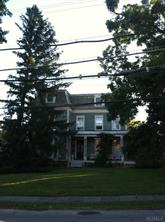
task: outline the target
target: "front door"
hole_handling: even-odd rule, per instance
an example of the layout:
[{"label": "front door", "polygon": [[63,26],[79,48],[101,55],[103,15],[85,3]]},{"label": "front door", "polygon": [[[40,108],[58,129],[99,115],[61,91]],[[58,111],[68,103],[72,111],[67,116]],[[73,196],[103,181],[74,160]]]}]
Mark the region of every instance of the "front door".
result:
[{"label": "front door", "polygon": [[83,160],[84,150],[84,139],[82,138],[77,138],[76,149],[76,159],[79,160]]}]

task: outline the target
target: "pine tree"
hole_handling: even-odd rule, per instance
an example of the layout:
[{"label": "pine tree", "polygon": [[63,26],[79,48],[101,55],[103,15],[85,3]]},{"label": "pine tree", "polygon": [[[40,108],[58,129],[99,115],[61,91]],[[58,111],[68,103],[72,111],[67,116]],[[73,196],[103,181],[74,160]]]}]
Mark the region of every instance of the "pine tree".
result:
[{"label": "pine tree", "polygon": [[[10,17],[12,15],[11,12],[7,9],[6,4],[6,2],[9,0],[0,0],[0,24],[2,24],[2,17],[5,16],[9,15]],[[0,43],[6,42],[6,41],[5,37],[8,32],[9,31],[4,31],[0,26]]]},{"label": "pine tree", "polygon": [[54,121],[54,117],[61,114],[58,112],[51,108],[53,107],[46,108],[45,95],[51,91],[53,87],[55,93],[57,93],[59,88],[63,88],[68,85],[55,80],[49,82],[44,79],[49,78],[56,78],[61,76],[64,72],[57,62],[59,58],[60,54],[57,50],[55,35],[53,28],[46,18],[44,20],[42,13],[35,4],[32,8],[27,8],[26,14],[21,16],[22,26],[17,24],[23,35],[17,42],[22,51],[15,53],[19,59],[17,63],[17,67],[24,67],[24,69],[19,69],[15,75],[10,75],[9,78],[15,80],[12,82],[8,82],[9,88],[8,95],[9,99],[6,104],[7,110],[5,122],[13,126],[8,128],[8,124],[4,124],[4,128],[6,128],[6,134],[7,138],[6,151],[10,150],[17,155],[15,159],[16,166],[30,164],[35,161],[38,160],[38,164],[48,160],[55,147],[52,142],[53,137],[56,138],[58,133],[57,128],[64,128],[63,133],[65,134],[66,125],[67,125],[65,121],[60,122]]}]

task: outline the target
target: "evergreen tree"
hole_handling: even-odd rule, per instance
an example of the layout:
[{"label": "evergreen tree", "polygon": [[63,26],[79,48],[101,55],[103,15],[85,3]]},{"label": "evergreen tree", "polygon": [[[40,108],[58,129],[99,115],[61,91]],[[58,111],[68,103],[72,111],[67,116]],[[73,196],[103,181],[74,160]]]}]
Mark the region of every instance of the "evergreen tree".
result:
[{"label": "evergreen tree", "polygon": [[15,80],[12,82],[8,82],[9,88],[8,95],[9,99],[6,104],[7,110],[4,125],[4,129],[6,129],[6,140],[7,142],[4,151],[4,153],[11,149],[16,157],[15,166],[23,165],[23,166],[34,163],[43,164],[40,162],[48,161],[52,152],[55,147],[52,142],[53,138],[56,138],[58,133],[57,129],[65,129],[61,132],[66,133],[66,121],[54,121],[55,116],[60,114],[51,107],[46,107],[45,96],[53,89],[55,94],[57,93],[59,88],[67,87],[67,85],[58,80],[46,81],[46,77],[50,79],[60,77],[64,72],[57,63],[60,54],[57,50],[55,35],[53,28],[46,18],[44,20],[42,13],[35,4],[32,8],[27,8],[26,14],[21,16],[22,26],[17,24],[23,35],[17,42],[22,51],[15,53],[19,59],[17,63],[17,67],[24,67],[24,69],[19,68],[15,75],[10,75],[9,78]]},{"label": "evergreen tree", "polygon": [[[164,146],[165,130],[165,117],[164,113],[165,107],[165,80],[164,69],[165,53],[163,48],[165,44],[165,4],[164,0],[158,0],[142,1],[141,4],[130,4],[123,6],[121,12],[118,7],[119,1],[106,0],[107,6],[108,8],[114,15],[112,19],[107,21],[106,24],[109,31],[113,34],[114,38],[113,42],[103,53],[103,58],[100,59],[102,67],[106,73],[116,73],[123,72],[126,74],[122,77],[112,77],[108,86],[111,92],[105,96],[107,100],[120,100],[120,103],[113,103],[108,106],[109,114],[109,119],[113,119],[120,115],[121,124],[132,118],[135,116],[138,110],[138,106],[146,105],[146,110],[148,114],[147,125],[155,131],[155,137],[161,137],[159,145]],[[139,47],[139,51],[143,49],[145,53],[142,55],[137,56],[132,59],[128,56],[130,47],[136,46]],[[148,53],[151,49],[154,53]]]},{"label": "evergreen tree", "polygon": [[[0,0],[0,24],[2,24],[2,18],[3,16],[7,16],[7,15],[11,16],[11,12],[7,9],[6,4],[6,2],[9,0]],[[6,42],[5,36],[8,32],[9,31],[4,31],[0,26],[0,43]]]}]

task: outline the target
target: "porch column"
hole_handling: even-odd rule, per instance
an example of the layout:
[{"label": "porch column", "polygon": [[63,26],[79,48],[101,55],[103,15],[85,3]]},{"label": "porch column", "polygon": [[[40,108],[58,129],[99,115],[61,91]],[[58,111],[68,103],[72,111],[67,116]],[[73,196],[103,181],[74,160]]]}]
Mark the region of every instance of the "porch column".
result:
[{"label": "porch column", "polygon": [[121,160],[124,165],[125,156],[124,158],[123,147],[124,144],[123,139],[123,135],[121,135],[120,138],[120,149],[122,154],[121,159]]},{"label": "porch column", "polygon": [[87,136],[84,136],[84,153],[83,160],[86,161],[87,159]]},{"label": "porch column", "polygon": [[124,144],[123,139],[123,135],[121,135],[120,138],[120,145],[122,148]]},{"label": "porch column", "polygon": [[68,152],[67,151],[68,155],[68,161],[72,160],[71,159],[71,136],[66,137],[68,138],[67,141],[67,150]]},{"label": "porch column", "polygon": [[71,155],[71,138],[72,137],[68,136],[66,138],[66,154],[67,166],[70,167]]}]

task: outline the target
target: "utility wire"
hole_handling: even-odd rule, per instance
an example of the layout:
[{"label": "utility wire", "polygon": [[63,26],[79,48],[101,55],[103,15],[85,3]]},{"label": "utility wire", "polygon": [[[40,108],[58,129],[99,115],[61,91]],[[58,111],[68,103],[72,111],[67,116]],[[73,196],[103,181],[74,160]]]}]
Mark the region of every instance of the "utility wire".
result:
[{"label": "utility wire", "polygon": [[[70,104],[66,103],[66,104],[55,105],[51,105],[47,106],[48,105],[43,106],[39,106],[31,107],[33,109],[44,109],[42,108],[51,109],[59,108],[70,107],[81,107],[93,105],[100,105],[98,104],[102,105],[102,104],[106,105],[114,103],[131,102],[138,102],[142,100],[139,98],[132,98],[130,99],[113,99],[109,101],[94,102],[84,103],[80,103]],[[143,100],[149,101],[153,101],[158,100],[165,99],[165,97],[159,96],[155,97],[153,97],[143,98]],[[7,100],[0,100],[0,102],[7,102]],[[7,109],[7,107],[1,107],[0,109]]]},{"label": "utility wire", "polygon": [[66,6],[84,4],[85,2],[85,4],[93,2],[98,3],[99,2],[104,3],[104,1],[92,0],[86,0],[88,1],[82,0],[83,1],[79,0],[79,2],[77,2],[77,0],[74,2],[75,1],[64,2],[56,3],[52,3],[49,5],[44,5],[43,7],[49,8],[49,7],[53,8],[51,7],[63,7],[64,6],[65,7]]},{"label": "utility wire", "polygon": [[[63,46],[75,44],[88,43],[97,43],[109,41],[114,39],[123,37],[127,37],[135,35],[136,34],[127,34],[125,35],[121,35],[114,37],[102,39],[94,40],[84,40],[72,41],[64,43],[59,43],[49,45],[51,46]],[[0,49],[0,51],[4,51],[15,50],[23,50],[23,48],[19,47],[15,47],[13,48],[4,48]],[[40,45],[39,45],[37,46],[42,46]]]},{"label": "utility wire", "polygon": [[82,75],[82,74],[74,76],[62,77],[51,78],[35,79],[10,79],[4,80],[0,79],[0,82],[8,83],[11,82],[36,82],[49,81],[53,82],[54,81],[65,80],[78,79],[91,78],[109,77],[114,77],[125,76],[133,74],[143,74],[144,72],[146,73],[150,73],[150,71],[155,70],[153,69],[160,70],[165,68],[165,66],[150,66],[148,67],[144,67],[139,69],[133,70],[124,71],[117,73],[110,74],[103,72],[97,74],[91,75]]},{"label": "utility wire", "polygon": [[97,3],[99,4],[94,4],[83,6],[82,6],[71,8],[62,9],[50,11],[47,13],[56,13],[66,11],[71,11],[79,9],[90,8],[90,7],[94,7],[98,6],[96,7],[101,6],[107,7],[103,4],[105,3]]},{"label": "utility wire", "polygon": [[[136,52],[124,55],[119,56],[115,56],[109,58],[111,59],[116,58],[121,58],[125,56],[127,57],[130,56],[143,54],[148,53],[162,52],[165,51],[165,48],[158,48],[160,49],[156,49],[148,50],[140,52]],[[11,71],[19,70],[36,69],[42,67],[47,67],[52,65],[40,65],[36,66],[32,65],[28,67],[16,67],[12,68],[0,69],[0,72]],[[71,65],[85,63],[97,61],[99,61],[98,58],[92,58],[94,59],[90,59],[84,60],[74,61],[62,63],[56,64],[60,66],[67,65]]]},{"label": "utility wire", "polygon": [[[84,8],[97,6],[102,5],[104,6],[105,4],[105,2],[99,1],[99,2],[94,0],[93,1],[89,1],[75,2],[66,2],[62,3],[64,2],[54,4],[46,5],[42,5],[42,7],[45,11],[45,12],[49,13],[60,12],[67,11],[71,11],[76,9],[80,9]],[[22,8],[18,8],[18,9],[13,10],[14,13],[19,13]],[[59,8],[60,9],[55,10],[53,8]],[[53,9],[53,10],[49,11],[49,8]],[[90,3],[92,4],[87,4]],[[98,4],[93,4],[96,3]],[[74,6],[76,7],[71,7]]]}]

